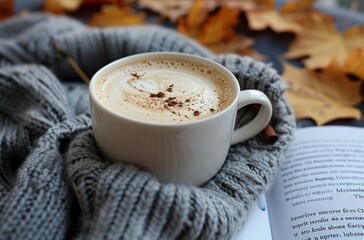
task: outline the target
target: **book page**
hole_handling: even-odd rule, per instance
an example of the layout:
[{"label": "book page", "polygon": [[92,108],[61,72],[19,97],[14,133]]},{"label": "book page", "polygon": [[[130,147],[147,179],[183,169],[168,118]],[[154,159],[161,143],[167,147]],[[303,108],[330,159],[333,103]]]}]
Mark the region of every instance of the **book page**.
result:
[{"label": "book page", "polygon": [[265,197],[259,199],[257,203],[254,204],[252,208],[246,221],[243,226],[230,240],[272,240],[269,220]]},{"label": "book page", "polygon": [[324,127],[313,127],[298,129],[295,135],[295,139],[287,154],[286,160],[280,170],[272,187],[266,196],[271,227],[274,240],[299,240],[364,239],[364,128],[333,126]]}]

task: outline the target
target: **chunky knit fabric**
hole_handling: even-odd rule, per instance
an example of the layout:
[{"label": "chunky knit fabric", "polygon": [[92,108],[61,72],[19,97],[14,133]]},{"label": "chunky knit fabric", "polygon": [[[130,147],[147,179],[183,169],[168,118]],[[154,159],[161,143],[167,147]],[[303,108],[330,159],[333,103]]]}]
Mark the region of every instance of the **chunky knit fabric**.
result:
[{"label": "chunky knit fabric", "polygon": [[[276,72],[264,64],[245,57],[234,55],[215,55],[196,43],[170,30],[159,27],[126,27],[103,29],[89,28],[74,20],[47,15],[32,14],[3,21],[0,25],[0,239],[205,239],[227,239],[245,222],[250,205],[269,187],[289,145],[295,125],[291,109],[283,96],[284,86]],[[51,47],[50,41],[56,41],[63,50],[72,56],[85,72],[90,76],[102,66],[116,59],[133,54],[152,51],[173,51],[190,53],[210,58],[224,65],[233,72],[239,81],[241,89],[258,89],[266,93],[273,105],[272,123],[279,135],[278,141],[273,144],[266,144],[260,134],[244,143],[231,147],[224,166],[216,176],[204,185],[199,187],[160,183],[151,175],[135,167],[124,164],[111,164],[101,157],[94,141],[89,112],[88,90],[68,65]],[[239,117],[237,124],[244,125],[244,118]]]}]

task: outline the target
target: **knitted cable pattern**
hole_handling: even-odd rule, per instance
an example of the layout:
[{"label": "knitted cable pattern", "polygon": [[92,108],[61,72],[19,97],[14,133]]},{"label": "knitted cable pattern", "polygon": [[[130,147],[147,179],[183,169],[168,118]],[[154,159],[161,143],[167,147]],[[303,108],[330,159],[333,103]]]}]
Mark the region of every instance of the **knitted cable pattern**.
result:
[{"label": "knitted cable pattern", "polygon": [[[22,17],[16,17],[0,23],[0,239],[227,239],[245,222],[250,206],[271,184],[292,138],[295,125],[293,114],[283,95],[285,87],[277,73],[266,65],[247,58],[231,54],[216,56],[195,42],[171,30],[160,27],[126,27],[102,29],[91,29],[72,19],[40,14],[32,14]],[[197,187],[160,183],[151,175],[133,166],[121,163],[111,164],[101,157],[94,141],[89,112],[88,91],[65,61],[57,55],[50,44],[53,40],[79,63],[82,69],[90,76],[105,64],[122,57],[137,53],[155,51],[172,51],[189,53],[213,59],[225,66],[236,76],[242,89],[257,89],[266,93],[273,105],[272,123],[279,135],[278,141],[271,145],[265,144],[260,134],[249,140],[231,147],[224,165],[218,174],[203,186]],[[241,111],[237,123],[242,125],[246,121]]]}]

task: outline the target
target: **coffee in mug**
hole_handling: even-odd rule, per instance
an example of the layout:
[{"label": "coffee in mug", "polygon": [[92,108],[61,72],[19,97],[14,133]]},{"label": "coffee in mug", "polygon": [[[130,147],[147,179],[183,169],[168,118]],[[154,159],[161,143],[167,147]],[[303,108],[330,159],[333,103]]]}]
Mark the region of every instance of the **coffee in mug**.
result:
[{"label": "coffee in mug", "polygon": [[[89,87],[92,123],[95,139],[98,147],[106,158],[114,162],[131,163],[149,172],[162,182],[167,183],[175,183],[199,186],[213,177],[223,165],[230,146],[248,139],[259,133],[269,122],[272,112],[271,103],[265,94],[256,90],[245,90],[241,91],[237,80],[231,72],[221,65],[209,59],[188,54],[169,52],[154,52],[129,56],[115,61],[102,68],[92,77]],[[242,127],[234,130],[237,110],[250,104],[260,104],[260,110],[255,118]]]},{"label": "coffee in mug", "polygon": [[229,82],[225,80],[226,77],[218,71],[205,64],[178,59],[169,59],[158,58],[154,59],[148,59],[122,66],[107,74],[102,79],[95,84],[95,93],[97,98],[100,103],[111,111],[122,116],[135,120],[158,123],[175,124],[183,123],[193,121],[211,116],[218,113],[231,104],[235,95],[233,85]]}]

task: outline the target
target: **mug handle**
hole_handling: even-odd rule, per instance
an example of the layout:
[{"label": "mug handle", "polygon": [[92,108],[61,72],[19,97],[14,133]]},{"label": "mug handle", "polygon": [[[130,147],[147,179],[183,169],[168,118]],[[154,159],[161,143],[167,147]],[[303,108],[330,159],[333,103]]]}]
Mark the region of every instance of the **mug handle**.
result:
[{"label": "mug handle", "polygon": [[260,132],[269,123],[272,113],[272,106],[270,101],[266,95],[262,92],[257,90],[244,90],[240,91],[238,101],[238,110],[250,104],[260,104],[259,112],[252,120],[240,128],[234,131],[233,133],[231,145],[233,145],[248,139],[254,136]]}]

